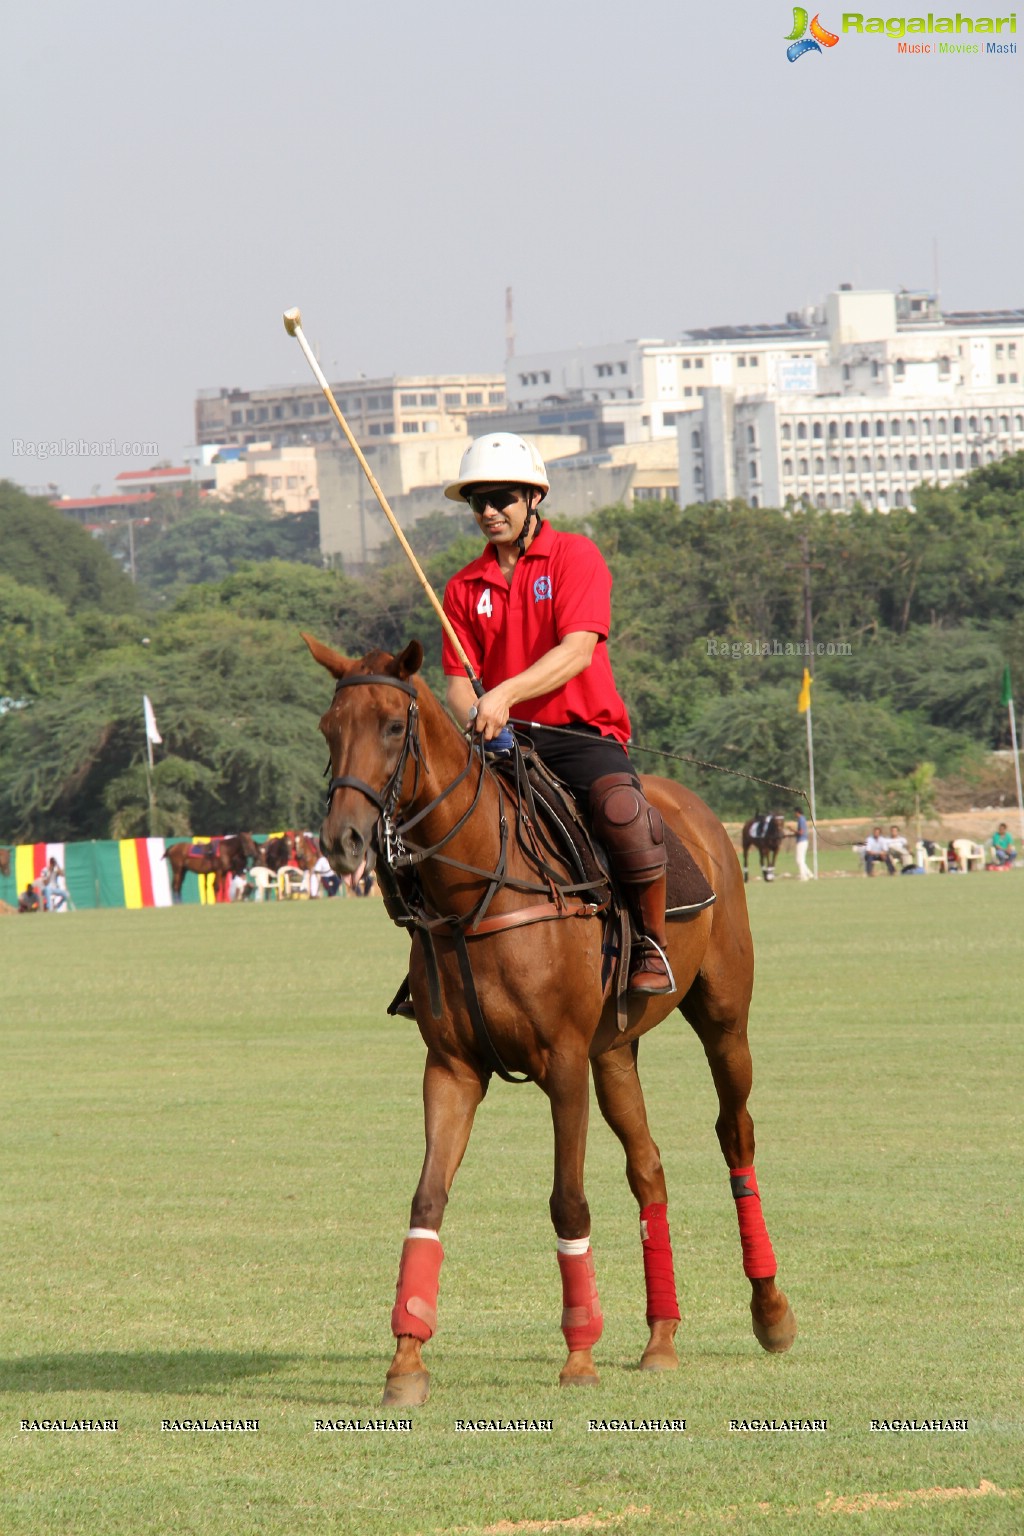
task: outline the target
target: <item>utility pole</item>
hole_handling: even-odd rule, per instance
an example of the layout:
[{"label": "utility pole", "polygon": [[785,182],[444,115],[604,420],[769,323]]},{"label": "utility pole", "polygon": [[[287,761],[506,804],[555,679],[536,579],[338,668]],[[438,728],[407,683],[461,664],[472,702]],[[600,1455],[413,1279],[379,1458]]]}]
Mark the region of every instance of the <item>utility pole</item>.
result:
[{"label": "utility pole", "polygon": [[512,286],[507,286],[505,294],[505,356],[506,362],[512,359],[515,354],[515,328],[513,312],[513,293]]}]

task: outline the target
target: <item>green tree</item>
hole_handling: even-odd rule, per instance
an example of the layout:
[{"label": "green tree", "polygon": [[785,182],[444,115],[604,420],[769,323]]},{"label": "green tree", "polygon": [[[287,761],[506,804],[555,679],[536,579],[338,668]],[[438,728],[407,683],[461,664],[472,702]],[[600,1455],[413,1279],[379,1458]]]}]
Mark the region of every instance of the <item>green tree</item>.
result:
[{"label": "green tree", "polygon": [[0,483],[0,570],[9,580],[51,594],[73,614],[87,608],[97,608],[108,614],[130,612],[138,606],[134,587],[113,558],[83,528],[43,498],[30,496],[8,480]]},{"label": "green tree", "polygon": [[906,819],[913,818],[915,826],[915,842],[920,843],[922,839],[922,819],[935,813],[937,809],[937,793],[935,765],[929,762],[921,762],[908,774],[890,786],[888,813]]},{"label": "green tree", "polygon": [[0,696],[20,703],[47,691],[66,673],[66,660],[76,628],[63,602],[38,588],[20,584],[0,574]]},{"label": "green tree", "polygon": [[323,748],[315,724],[326,703],[322,676],[291,627],[223,612],[173,615],[154,628],[149,647],[129,646],[103,652],[77,673],[74,683],[0,719],[0,823],[8,840],[107,838],[114,826],[140,825],[139,808],[145,804],[139,772],[145,753],[142,693],[152,697],[165,747],[156,749],[158,808],[164,787],[174,792],[165,808],[177,830],[185,820],[196,833],[310,824],[319,819],[322,797]]}]

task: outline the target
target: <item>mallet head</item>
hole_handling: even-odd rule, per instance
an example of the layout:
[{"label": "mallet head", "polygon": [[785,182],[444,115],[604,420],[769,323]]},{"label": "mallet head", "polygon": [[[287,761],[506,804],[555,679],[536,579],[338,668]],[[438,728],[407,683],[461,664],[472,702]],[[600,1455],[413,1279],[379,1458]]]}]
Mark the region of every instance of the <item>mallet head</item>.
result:
[{"label": "mallet head", "polygon": [[289,335],[294,337],[301,328],[302,321],[301,312],[297,306],[284,311],[283,319],[285,328]]}]

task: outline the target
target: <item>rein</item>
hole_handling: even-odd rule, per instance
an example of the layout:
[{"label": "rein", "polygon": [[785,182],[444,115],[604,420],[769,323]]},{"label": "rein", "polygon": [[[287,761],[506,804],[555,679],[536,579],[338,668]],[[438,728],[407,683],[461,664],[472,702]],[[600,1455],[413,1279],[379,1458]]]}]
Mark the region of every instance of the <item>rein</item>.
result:
[{"label": "rein", "polygon": [[[455,947],[469,1014],[479,1048],[489,1069],[506,1082],[529,1082],[528,1074],[515,1074],[505,1066],[488,1032],[471,969],[467,941],[538,922],[599,915],[604,905],[585,899],[593,884],[583,878],[570,882],[546,860],[538,844],[539,821],[517,743],[515,749],[517,799],[515,803],[516,841],[538,880],[516,879],[508,871],[509,818],[506,813],[508,797],[500,777],[493,777],[498,794],[499,852],[493,869],[485,869],[454,858],[442,852],[470,820],[480,803],[488,773],[483,743],[469,745],[466,765],[436,797],[405,821],[400,819],[401,786],[411,758],[416,773],[407,801],[416,801],[423,759],[419,735],[420,716],[415,685],[387,674],[356,674],[338,679],[335,692],[346,686],[373,685],[396,687],[410,696],[403,746],[395,769],[380,791],[352,775],[331,776],[327,789],[327,810],[336,788],[354,788],[368,798],[378,811],[377,849],[390,876],[405,874],[406,892],[396,882],[392,897],[386,902],[392,920],[419,933],[430,962],[437,967],[430,947],[435,936],[443,937]],[[429,910],[415,869],[431,860],[486,882],[483,894],[468,914],[439,914]],[[470,805],[437,842],[428,846],[413,844],[408,834],[440,807],[471,773],[475,764],[479,771]],[[508,913],[486,915],[494,896],[504,888],[547,898],[544,902]],[[554,852],[545,836],[546,851]]]}]

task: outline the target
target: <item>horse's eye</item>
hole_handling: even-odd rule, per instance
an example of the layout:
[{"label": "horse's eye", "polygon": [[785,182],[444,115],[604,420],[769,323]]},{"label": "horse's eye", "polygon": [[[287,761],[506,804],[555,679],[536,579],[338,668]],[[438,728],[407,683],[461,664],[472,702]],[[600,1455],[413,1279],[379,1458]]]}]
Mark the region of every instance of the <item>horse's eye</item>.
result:
[{"label": "horse's eye", "polygon": [[397,719],[386,721],[384,732],[387,739],[392,740],[402,737],[405,731],[405,720]]}]

